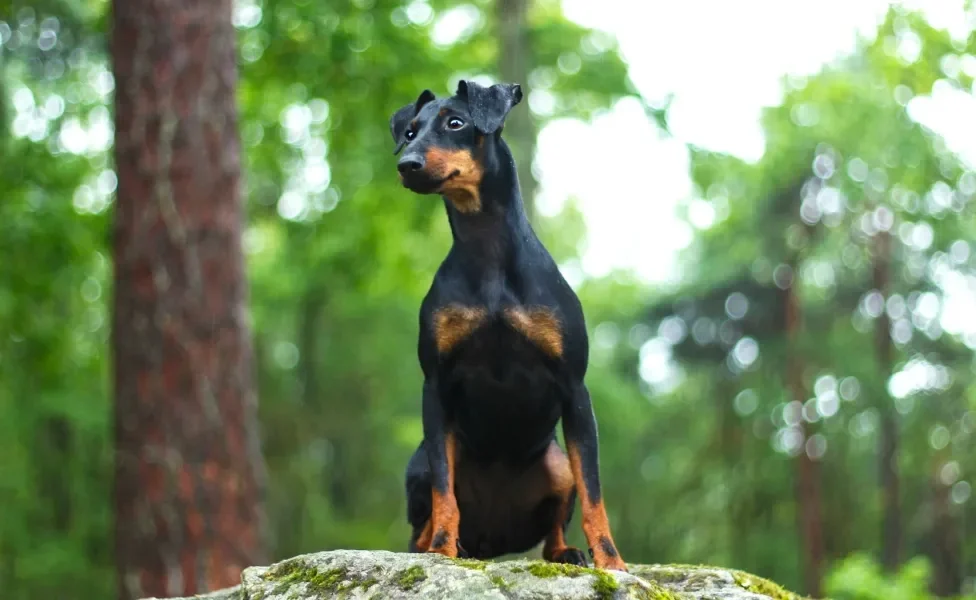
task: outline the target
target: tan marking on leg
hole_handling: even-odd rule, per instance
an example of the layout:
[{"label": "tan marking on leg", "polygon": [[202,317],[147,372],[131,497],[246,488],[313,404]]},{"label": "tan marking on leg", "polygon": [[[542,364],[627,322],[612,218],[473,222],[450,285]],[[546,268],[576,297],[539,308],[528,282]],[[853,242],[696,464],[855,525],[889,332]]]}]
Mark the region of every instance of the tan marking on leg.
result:
[{"label": "tan marking on leg", "polygon": [[415,543],[417,550],[421,552],[425,552],[429,549],[433,534],[432,523],[432,519],[428,519],[425,525]]},{"label": "tan marking on leg", "polygon": [[447,432],[445,439],[448,478],[446,491],[442,493],[434,487],[432,491],[432,510],[431,521],[432,539],[427,552],[436,553],[453,558],[457,558],[457,543],[460,517],[454,490],[456,453],[457,447],[454,432]]},{"label": "tan marking on leg", "polygon": [[594,501],[590,499],[585,483],[582,470],[582,462],[577,448],[572,444],[568,444],[570,462],[581,503],[582,523],[584,533],[593,555],[594,564],[597,568],[627,571],[626,565],[620,556],[613,541],[609,523],[604,504],[602,499]]}]

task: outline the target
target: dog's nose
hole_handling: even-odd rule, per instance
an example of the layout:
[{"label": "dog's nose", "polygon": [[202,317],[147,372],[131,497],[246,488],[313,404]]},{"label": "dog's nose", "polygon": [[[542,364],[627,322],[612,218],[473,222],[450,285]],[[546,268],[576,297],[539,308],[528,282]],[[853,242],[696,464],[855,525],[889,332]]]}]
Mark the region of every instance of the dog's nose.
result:
[{"label": "dog's nose", "polygon": [[425,166],[425,162],[423,156],[418,154],[409,154],[400,159],[397,166],[398,170],[401,174],[406,174],[406,173],[420,170]]}]

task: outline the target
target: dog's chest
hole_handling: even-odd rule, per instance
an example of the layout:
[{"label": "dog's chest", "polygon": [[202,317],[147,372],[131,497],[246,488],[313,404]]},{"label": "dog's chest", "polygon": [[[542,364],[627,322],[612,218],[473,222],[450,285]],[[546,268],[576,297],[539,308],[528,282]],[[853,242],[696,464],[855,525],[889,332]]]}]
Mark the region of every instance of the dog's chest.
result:
[{"label": "dog's chest", "polygon": [[527,344],[551,359],[559,359],[563,356],[564,337],[558,311],[550,307],[539,305],[503,304],[492,308],[482,305],[455,302],[435,311],[433,321],[434,336],[438,352],[443,356],[451,353],[463,344],[492,345],[492,341],[500,345],[499,351],[504,351],[506,346],[512,347],[521,344]]},{"label": "dog's chest", "polygon": [[556,312],[546,307],[510,306],[493,311],[477,306],[452,305],[439,311],[435,327],[440,362],[439,383],[443,402],[461,437],[462,443],[476,455],[486,459],[525,456],[540,444],[546,442],[561,413],[561,398],[566,395],[561,383],[563,339]]}]

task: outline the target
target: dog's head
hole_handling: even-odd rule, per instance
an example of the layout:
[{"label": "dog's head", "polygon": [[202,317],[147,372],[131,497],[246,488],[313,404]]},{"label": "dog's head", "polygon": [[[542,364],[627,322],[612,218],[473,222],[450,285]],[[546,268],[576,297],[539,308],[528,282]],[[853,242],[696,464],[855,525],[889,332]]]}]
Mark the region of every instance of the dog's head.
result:
[{"label": "dog's head", "polygon": [[496,84],[486,88],[472,81],[461,80],[454,96],[439,99],[429,90],[424,90],[414,102],[401,108],[392,115],[390,122],[391,133],[396,145],[395,155],[404,152],[396,165],[403,185],[418,194],[440,193],[461,200],[477,190],[484,172],[485,138],[500,135],[506,116],[522,99],[521,87],[516,84]]}]

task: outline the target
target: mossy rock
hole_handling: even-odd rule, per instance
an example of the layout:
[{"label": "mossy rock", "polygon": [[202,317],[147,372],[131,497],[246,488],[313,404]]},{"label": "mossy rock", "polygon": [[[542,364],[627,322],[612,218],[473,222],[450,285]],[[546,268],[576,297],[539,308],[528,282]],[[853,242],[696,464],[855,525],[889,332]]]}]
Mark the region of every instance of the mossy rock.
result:
[{"label": "mossy rock", "polygon": [[394,600],[625,600],[804,600],[767,580],[739,571],[703,566],[671,565],[629,565],[630,573],[625,573],[529,560],[489,562],[445,558],[437,555],[365,551],[338,550],[299,556],[268,567],[251,567],[243,572],[241,585],[207,595],[207,600],[329,600],[333,599]]}]

